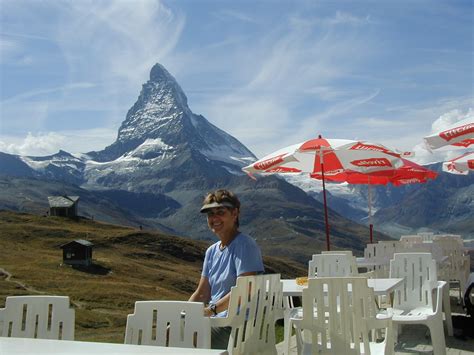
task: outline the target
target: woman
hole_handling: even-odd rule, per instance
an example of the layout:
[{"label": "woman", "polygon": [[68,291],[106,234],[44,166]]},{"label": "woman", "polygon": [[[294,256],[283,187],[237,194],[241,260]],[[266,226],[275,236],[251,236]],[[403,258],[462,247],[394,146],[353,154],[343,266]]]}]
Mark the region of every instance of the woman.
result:
[{"label": "woman", "polygon": [[[205,315],[215,317],[226,317],[231,287],[235,285],[237,277],[259,274],[265,272],[259,247],[253,239],[239,231],[240,200],[231,192],[226,190],[217,190],[208,194],[205,198],[200,212],[207,214],[208,227],[216,234],[219,240],[208,248],[205,255],[202,274],[197,288],[188,301],[199,301],[209,304],[205,309]],[[212,348],[227,349],[227,341],[230,333],[230,329],[215,328],[212,332]]]}]

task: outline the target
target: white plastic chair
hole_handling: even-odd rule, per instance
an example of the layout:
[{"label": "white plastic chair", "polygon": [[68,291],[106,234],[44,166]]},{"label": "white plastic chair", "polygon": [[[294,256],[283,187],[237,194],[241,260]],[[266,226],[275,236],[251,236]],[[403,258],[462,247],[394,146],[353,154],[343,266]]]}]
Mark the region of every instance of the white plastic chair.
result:
[{"label": "white plastic chair", "polygon": [[[429,328],[432,341],[434,354],[445,354],[446,352],[443,324],[442,306],[443,288],[447,283],[443,281],[437,281],[437,277],[436,262],[429,253],[396,253],[393,260],[390,263],[390,278],[405,278],[404,284],[402,289],[397,289],[394,294],[393,311],[393,315],[392,319],[394,325],[403,324],[424,324]],[[437,290],[436,297],[436,305],[433,301],[433,290]],[[395,340],[397,340],[398,328],[394,326]]]},{"label": "white plastic chair", "polygon": [[204,316],[204,305],[200,302],[172,301],[136,301],[134,313],[127,316],[127,320],[125,338],[124,344],[150,345],[180,347],[185,348],[202,348],[209,349],[211,346],[211,331],[209,318]]},{"label": "white plastic chair", "polygon": [[262,275],[239,277],[237,279],[236,286],[232,287],[230,297],[227,317],[219,318],[220,317],[211,318],[211,325],[214,327],[225,327],[229,326],[232,328],[227,349],[228,353],[233,355],[242,354],[276,354],[275,335],[275,322],[283,317],[282,284],[280,280],[280,274],[270,274],[268,275]]},{"label": "white plastic chair", "polygon": [[389,263],[393,256],[395,252],[399,249],[401,245],[401,241],[380,241],[375,244],[368,244],[364,250],[364,256],[366,260],[374,261],[377,265],[367,268],[371,271],[374,271],[375,277],[380,278],[387,278],[389,273]]},{"label": "white plastic chair", "polygon": [[2,329],[0,329],[0,335],[4,337],[35,338],[46,339],[69,340],[74,340],[75,314],[74,309],[69,308],[70,304],[69,297],[65,296],[10,296],[6,298],[5,308],[0,309],[0,325],[2,325]]},{"label": "white plastic chair", "polygon": [[335,254],[331,253],[327,253],[323,254],[314,254],[308,264],[308,278],[321,277],[353,276],[357,275],[357,267],[355,264],[355,260],[353,256],[350,256],[346,253]]},{"label": "white plastic chair", "polygon": [[[342,254],[346,255],[349,259],[351,267],[351,276],[355,276],[359,275],[359,271],[357,265],[356,258],[350,250],[345,250],[341,251],[322,251],[321,254]],[[365,272],[363,276],[370,276],[366,273]]]},{"label": "white plastic chair", "polygon": [[419,244],[423,243],[423,237],[420,235],[403,235],[400,237],[400,241],[402,245],[410,247],[411,246],[415,244]]},{"label": "white plastic chair", "polygon": [[421,237],[424,243],[433,241],[434,234],[433,232],[418,232],[417,235]]},{"label": "white plastic chair", "polygon": [[447,282],[454,281],[459,282],[459,300],[462,301],[462,296],[466,288],[466,282],[469,277],[470,269],[470,257],[464,253],[463,246],[464,248],[463,240],[458,236],[436,236],[433,240],[433,245],[441,250],[442,255],[449,257],[445,263],[441,265],[439,272],[439,279]]},{"label": "white plastic chair", "polygon": [[[297,328],[296,336],[298,347],[298,354],[392,354],[394,347],[392,325],[389,315],[378,315],[373,289],[368,287],[366,278],[360,277],[329,277],[325,278],[308,279],[308,288],[303,290],[303,318],[292,318],[292,322]],[[376,329],[385,329],[385,339],[381,342],[373,338]],[[302,331],[309,331],[311,336],[303,340]]]}]

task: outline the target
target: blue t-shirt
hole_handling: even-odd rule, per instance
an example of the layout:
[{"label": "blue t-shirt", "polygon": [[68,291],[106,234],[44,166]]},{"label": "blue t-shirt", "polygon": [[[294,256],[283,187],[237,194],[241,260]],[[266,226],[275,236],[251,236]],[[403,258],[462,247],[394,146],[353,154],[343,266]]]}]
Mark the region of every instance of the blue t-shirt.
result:
[{"label": "blue t-shirt", "polygon": [[[243,273],[249,272],[264,273],[264,268],[260,249],[254,240],[245,234],[239,233],[225,249],[219,250],[220,241],[216,242],[207,249],[205,256],[203,267],[202,276],[208,278],[211,289],[211,303],[215,303],[220,299],[230,292],[231,288],[236,285],[236,278]],[[226,312],[220,312],[219,316],[225,316]]]}]

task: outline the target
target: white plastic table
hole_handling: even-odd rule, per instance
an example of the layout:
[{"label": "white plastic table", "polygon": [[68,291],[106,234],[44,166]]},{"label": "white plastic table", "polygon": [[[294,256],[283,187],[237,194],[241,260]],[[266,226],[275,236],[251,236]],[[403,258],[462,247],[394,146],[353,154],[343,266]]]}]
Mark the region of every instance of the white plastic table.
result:
[{"label": "white plastic table", "polygon": [[37,339],[0,337],[0,355],[15,355],[19,354],[26,355],[40,354],[45,355],[73,354],[78,355],[130,355],[153,354],[157,355],[164,354],[186,355],[213,354],[227,354],[226,350],[196,349],[192,349],[172,347],[121,344],[94,342]]},{"label": "white plastic table", "polygon": [[388,264],[390,261],[389,259],[379,260],[378,258],[377,260],[371,259],[367,259],[364,257],[357,257],[356,260],[356,264],[358,268],[365,268],[377,266],[384,265]]},{"label": "white plastic table", "polygon": [[[383,278],[379,279],[375,278],[373,279],[367,279],[369,287],[374,289],[374,294],[378,296],[379,295],[388,295],[396,289],[400,285],[401,285],[404,279],[402,278]],[[296,279],[282,279],[283,287],[283,295],[286,299],[287,296],[302,296],[302,290],[307,286],[301,286],[296,284]]]},{"label": "white plastic table", "polygon": [[[288,297],[301,297],[303,289],[307,286],[301,286],[296,283],[296,279],[282,279],[283,287],[283,294],[285,310],[284,313],[284,352],[289,355],[291,331],[289,323],[291,312],[291,310],[289,306]],[[380,279],[367,279],[369,287],[373,288],[375,296],[384,295],[389,296],[395,289],[403,283],[404,279],[402,278],[382,278]]]}]

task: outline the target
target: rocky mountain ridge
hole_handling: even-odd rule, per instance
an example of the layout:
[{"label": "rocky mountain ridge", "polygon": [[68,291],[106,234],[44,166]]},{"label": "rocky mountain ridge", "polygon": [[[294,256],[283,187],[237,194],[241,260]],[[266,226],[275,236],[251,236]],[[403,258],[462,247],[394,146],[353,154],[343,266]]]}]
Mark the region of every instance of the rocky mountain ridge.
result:
[{"label": "rocky mountain ridge", "polygon": [[[81,204],[92,208],[99,198],[102,203],[101,216],[120,216],[127,225],[127,212],[133,222],[151,228],[166,228],[169,232],[199,239],[212,239],[214,235],[208,230],[205,220],[198,212],[203,197],[207,191],[224,187],[235,191],[242,201],[242,230],[260,241],[264,252],[305,260],[313,253],[324,248],[324,224],[321,204],[296,187],[275,176],[266,177],[253,181],[241,171],[242,167],[255,160],[255,156],[236,139],[207,121],[203,116],[194,114],[188,106],[186,97],[176,81],[161,64],[155,64],[150,73],[150,80],[144,84],[137,101],[129,111],[118,131],[117,140],[103,150],[81,154],[72,154],[62,151],[47,157],[26,157],[0,154],[1,171],[7,181],[13,177],[19,180],[4,191],[0,204],[0,208],[5,208],[7,199],[9,208],[15,207],[19,210],[24,206],[45,208],[46,195],[39,200],[41,193],[25,193],[27,183],[23,179],[33,179],[37,191],[50,194],[52,190],[51,183],[57,182],[59,194],[65,191],[64,183],[84,191]],[[347,220],[337,213],[331,213],[331,232],[335,245],[361,250],[365,242],[368,229]],[[23,201],[16,201],[13,195],[25,197]],[[154,208],[154,204],[163,204],[162,208]],[[41,187],[41,180],[49,183]]]}]

